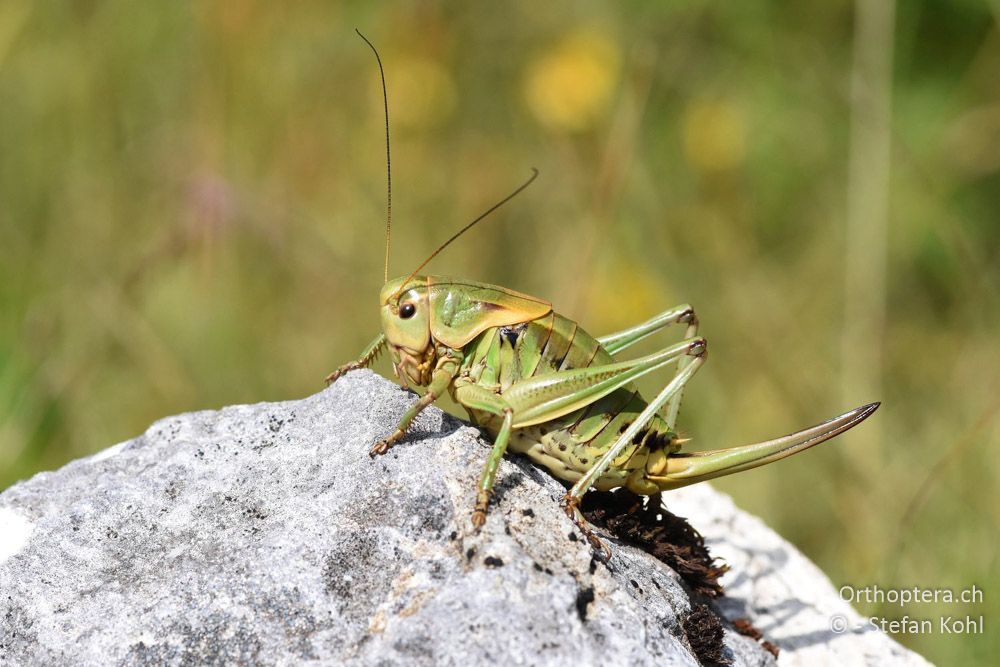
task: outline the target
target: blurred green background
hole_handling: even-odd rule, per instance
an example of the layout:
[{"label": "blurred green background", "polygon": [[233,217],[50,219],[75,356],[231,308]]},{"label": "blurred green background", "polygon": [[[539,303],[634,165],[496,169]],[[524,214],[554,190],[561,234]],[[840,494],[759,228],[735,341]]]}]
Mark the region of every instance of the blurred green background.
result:
[{"label": "blurred green background", "polygon": [[873,399],[884,401],[876,417],[833,443],[784,463],[716,483],[794,542],[840,584],[984,589],[978,605],[861,606],[862,612],[892,617],[985,616],[985,636],[899,636],[931,659],[953,664],[983,662],[1000,652],[1000,571],[998,567],[1000,339],[1000,1],[955,0],[892,4],[875,0],[787,3],[447,3],[79,2],[4,1],[0,11],[0,488],[141,433],[156,418],[184,411],[300,397],[322,389],[322,376],[357,353],[378,329],[375,301],[382,279],[385,169],[381,101],[374,59],[352,30],[357,25],[380,47],[388,76],[396,190],[391,276],[408,272],[454,230],[521,183],[534,165],[542,175],[528,191],[433,262],[429,271],[497,283],[547,298],[595,335],[630,325],[678,302],[694,303],[711,346],[711,359],[689,388],[680,422],[695,448],[730,445],[780,435]]}]

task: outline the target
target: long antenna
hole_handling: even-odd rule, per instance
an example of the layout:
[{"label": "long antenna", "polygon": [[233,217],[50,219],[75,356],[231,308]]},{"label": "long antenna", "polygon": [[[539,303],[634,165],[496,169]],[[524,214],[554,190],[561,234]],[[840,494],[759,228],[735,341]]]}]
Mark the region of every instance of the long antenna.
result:
[{"label": "long antenna", "polygon": [[388,268],[390,248],[391,230],[391,166],[389,120],[386,83],[383,66],[378,52],[372,43],[356,28],[356,33],[366,42],[373,52],[377,61],[380,73],[383,96],[385,123],[386,147],[387,177],[387,207],[386,240],[384,270],[384,282],[388,282]]},{"label": "long antenna", "polygon": [[532,167],[532,174],[529,179],[508,195],[497,203],[492,206],[457,232],[441,245],[402,282],[394,297],[399,294],[406,284],[438,254],[454,241],[493,212],[512,199],[530,185],[537,178],[539,171]]}]

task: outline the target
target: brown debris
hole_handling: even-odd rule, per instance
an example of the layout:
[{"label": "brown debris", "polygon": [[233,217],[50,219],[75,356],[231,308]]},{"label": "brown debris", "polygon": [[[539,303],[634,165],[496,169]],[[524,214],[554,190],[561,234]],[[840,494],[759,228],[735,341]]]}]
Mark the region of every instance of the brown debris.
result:
[{"label": "brown debris", "polygon": [[[623,488],[608,492],[590,491],[584,497],[580,508],[588,521],[607,530],[621,540],[636,545],[671,567],[695,593],[716,599],[725,593],[718,579],[728,570],[728,565],[718,563],[711,555],[700,533],[685,520],[663,509],[658,495],[645,498]],[[682,624],[690,644],[701,662],[728,664],[724,653],[722,620],[708,605],[697,605]],[[763,634],[746,618],[738,618],[733,622],[734,630],[757,641],[777,659],[779,649],[774,643],[764,640]]]},{"label": "brown debris", "polygon": [[643,497],[621,488],[610,492],[591,491],[584,496],[580,509],[588,521],[606,529],[620,539],[640,547],[675,570],[694,592],[713,598],[723,595],[723,589],[718,580],[729,568],[724,564],[717,564],[716,559],[710,555],[703,538],[686,520],[662,509],[659,495],[649,497],[649,502],[643,503]]},{"label": "brown debris", "polygon": [[763,638],[763,634],[752,624],[750,620],[744,617],[733,620],[734,629],[740,634],[756,640],[760,640]]},{"label": "brown debris", "polygon": [[770,641],[764,639],[763,633],[753,625],[748,618],[742,617],[734,620],[733,625],[735,630],[742,635],[746,636],[758,641],[762,647],[770,653],[777,659],[779,652],[779,647]]},{"label": "brown debris", "polygon": [[717,614],[706,605],[699,604],[692,609],[691,613],[686,616],[682,623],[683,629],[694,654],[702,664],[731,664],[731,659],[725,654],[724,637],[724,628]]}]

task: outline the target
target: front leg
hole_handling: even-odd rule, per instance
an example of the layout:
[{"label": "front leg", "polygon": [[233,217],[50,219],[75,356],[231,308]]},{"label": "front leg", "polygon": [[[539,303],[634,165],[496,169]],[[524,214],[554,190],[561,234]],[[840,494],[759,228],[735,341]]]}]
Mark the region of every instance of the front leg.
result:
[{"label": "front leg", "polygon": [[334,382],[349,371],[364,368],[371,364],[385,345],[386,341],[384,333],[380,333],[365,349],[357,361],[346,364],[340,367],[326,376],[325,383],[328,385]]},{"label": "front leg", "polygon": [[447,391],[457,372],[459,364],[456,360],[448,358],[437,366],[433,373],[431,382],[426,393],[406,411],[392,434],[374,445],[369,453],[372,457],[386,453],[390,447],[404,437],[408,428],[419,413]]}]

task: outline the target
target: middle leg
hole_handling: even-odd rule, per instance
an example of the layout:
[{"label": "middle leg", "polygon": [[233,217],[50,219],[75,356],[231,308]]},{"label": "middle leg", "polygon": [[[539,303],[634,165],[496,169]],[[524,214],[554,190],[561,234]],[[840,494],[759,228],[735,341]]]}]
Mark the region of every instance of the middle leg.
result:
[{"label": "middle leg", "polygon": [[466,408],[490,413],[502,418],[502,423],[494,440],[494,444],[483,471],[478,485],[476,506],[472,516],[472,524],[478,529],[485,523],[487,511],[492,494],[498,469],[509,443],[513,420],[513,409],[503,398],[494,392],[474,384],[466,384],[455,388],[455,399]]}]

